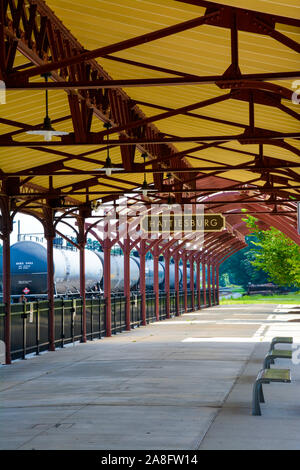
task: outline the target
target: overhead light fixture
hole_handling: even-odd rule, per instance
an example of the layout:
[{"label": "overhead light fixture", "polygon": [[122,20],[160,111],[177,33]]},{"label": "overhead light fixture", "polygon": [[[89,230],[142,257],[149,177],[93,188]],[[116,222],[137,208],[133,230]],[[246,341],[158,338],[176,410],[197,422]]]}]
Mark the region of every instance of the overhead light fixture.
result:
[{"label": "overhead light fixture", "polygon": [[[44,119],[43,125],[41,129],[27,131],[26,133],[28,134],[35,135],[40,135],[44,137],[44,140],[48,142],[51,141],[53,136],[60,136],[67,135],[70,133],[61,131],[57,131],[52,127],[51,120],[48,113],[48,89],[45,90],[46,111],[46,115]],[[52,74],[44,74],[42,75],[45,79],[45,82],[48,82],[48,77]]]},{"label": "overhead light fixture", "polygon": [[174,199],[170,194],[170,192],[168,196],[167,205],[168,209],[171,209],[174,204]]},{"label": "overhead light fixture", "polygon": [[96,201],[92,201],[91,206],[92,210],[97,213],[100,211],[102,203],[102,201],[103,200],[99,199]]},{"label": "overhead light fixture", "polygon": [[[144,171],[144,181],[141,188],[142,188],[142,192],[144,197],[146,197],[148,193],[148,189],[149,190],[146,178],[146,174]],[[145,168],[145,163],[147,155],[148,154],[144,153],[143,152],[142,157],[144,160],[144,170]]]},{"label": "overhead light fixture", "polygon": [[[104,167],[100,169],[105,170],[106,176],[111,176],[113,170],[114,171],[123,170],[123,168],[121,167],[113,167],[112,164],[109,153],[109,136],[107,133],[107,155]],[[107,130],[111,128],[112,126],[109,122],[105,122],[107,123],[104,123],[104,126]]]}]

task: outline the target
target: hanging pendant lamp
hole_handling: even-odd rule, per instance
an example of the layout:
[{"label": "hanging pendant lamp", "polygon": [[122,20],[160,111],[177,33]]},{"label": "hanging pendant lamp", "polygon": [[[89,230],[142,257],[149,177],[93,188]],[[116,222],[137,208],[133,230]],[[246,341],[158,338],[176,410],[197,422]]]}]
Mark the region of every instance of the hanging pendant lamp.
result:
[{"label": "hanging pendant lamp", "polygon": [[[28,134],[35,135],[39,135],[43,136],[45,141],[52,141],[52,137],[55,136],[60,136],[67,135],[70,133],[61,131],[57,131],[52,127],[51,120],[48,113],[48,89],[45,90],[46,111],[46,115],[44,119],[43,125],[41,129],[27,131],[26,133]],[[45,82],[48,82],[48,78],[51,74],[44,74]]]},{"label": "hanging pendant lamp", "polygon": [[[116,171],[123,170],[123,168],[121,167],[113,167],[112,164],[109,153],[109,136],[107,133],[107,155],[104,167],[100,169],[103,170],[104,170],[106,174],[106,176],[111,176],[112,172],[112,171]],[[105,125],[104,126],[107,130],[111,128],[113,126],[108,122],[103,124]]]},{"label": "hanging pendant lamp", "polygon": [[[149,188],[147,182],[146,178],[146,174],[144,171],[144,179],[143,183],[141,187],[144,198],[145,197],[147,196]],[[145,167],[145,163],[147,155],[148,154],[144,153],[143,152],[142,157],[144,160],[144,169]]]}]

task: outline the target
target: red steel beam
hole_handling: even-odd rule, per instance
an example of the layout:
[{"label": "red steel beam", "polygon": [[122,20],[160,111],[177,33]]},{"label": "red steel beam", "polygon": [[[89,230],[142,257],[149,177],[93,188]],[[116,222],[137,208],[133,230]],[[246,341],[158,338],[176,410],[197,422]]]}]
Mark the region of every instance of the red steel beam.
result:
[{"label": "red steel beam", "polygon": [[66,67],[94,59],[109,54],[117,52],[156,40],[205,24],[209,19],[216,16],[220,13],[217,11],[214,13],[199,17],[148,33],[107,46],[96,49],[92,51],[84,52],[73,57],[40,66],[11,75],[10,77],[16,79],[23,79],[51,72]]},{"label": "red steel beam", "polygon": [[[104,80],[84,81],[75,81],[43,82],[22,82],[19,77],[15,77],[13,82],[11,76],[7,82],[7,89],[12,90],[36,90],[53,89],[57,90],[104,89],[118,88],[164,86],[176,86],[208,84],[220,83],[223,87],[230,88],[231,86],[238,87],[242,87],[244,81],[293,80],[300,78],[300,71],[292,71],[290,72],[278,72],[247,74],[243,74],[241,78],[233,79],[226,79],[220,75],[196,77],[182,77],[135,79]],[[30,73],[29,71],[26,71],[17,73],[20,74]],[[51,68],[51,64],[42,67]],[[74,59],[79,56],[74,56]],[[249,87],[252,85],[249,82]],[[269,84],[271,89],[272,84]],[[290,95],[293,95],[291,90]]]}]

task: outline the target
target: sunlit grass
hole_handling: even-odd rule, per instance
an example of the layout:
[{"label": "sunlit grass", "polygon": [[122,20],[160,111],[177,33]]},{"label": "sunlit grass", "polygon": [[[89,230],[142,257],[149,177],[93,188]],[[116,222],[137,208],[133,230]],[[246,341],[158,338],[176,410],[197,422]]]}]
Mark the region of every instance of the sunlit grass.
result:
[{"label": "sunlit grass", "polygon": [[257,295],[245,296],[234,299],[233,298],[225,299],[220,299],[220,305],[237,304],[261,304],[265,303],[280,304],[300,304],[300,293],[294,293],[296,294],[280,295],[271,295],[267,296],[261,295]]}]

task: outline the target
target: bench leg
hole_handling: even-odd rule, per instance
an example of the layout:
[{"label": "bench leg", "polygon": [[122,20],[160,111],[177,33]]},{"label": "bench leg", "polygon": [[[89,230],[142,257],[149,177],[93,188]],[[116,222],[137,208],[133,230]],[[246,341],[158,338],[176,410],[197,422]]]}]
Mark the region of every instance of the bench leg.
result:
[{"label": "bench leg", "polygon": [[259,383],[259,399],[260,403],[265,403],[264,395],[263,392],[262,383]]},{"label": "bench leg", "polygon": [[269,356],[266,356],[264,360],[263,367],[264,369],[268,369],[270,368],[270,364],[272,360],[274,364],[274,360]]},{"label": "bench leg", "polygon": [[252,405],[252,415],[255,416],[261,416],[260,401],[262,391],[261,388],[261,383],[257,381],[254,384],[253,388]]}]

